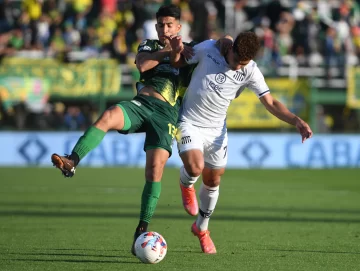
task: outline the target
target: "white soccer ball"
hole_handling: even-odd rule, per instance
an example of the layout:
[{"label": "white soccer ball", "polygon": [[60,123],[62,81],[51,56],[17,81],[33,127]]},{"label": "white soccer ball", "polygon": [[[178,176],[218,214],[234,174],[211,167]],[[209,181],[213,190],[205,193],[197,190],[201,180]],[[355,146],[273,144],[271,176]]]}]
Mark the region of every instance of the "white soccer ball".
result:
[{"label": "white soccer ball", "polygon": [[145,232],[138,237],[135,243],[135,251],[136,255],[143,263],[152,264],[158,263],[163,260],[167,252],[167,244],[164,238],[159,233],[155,232]]}]

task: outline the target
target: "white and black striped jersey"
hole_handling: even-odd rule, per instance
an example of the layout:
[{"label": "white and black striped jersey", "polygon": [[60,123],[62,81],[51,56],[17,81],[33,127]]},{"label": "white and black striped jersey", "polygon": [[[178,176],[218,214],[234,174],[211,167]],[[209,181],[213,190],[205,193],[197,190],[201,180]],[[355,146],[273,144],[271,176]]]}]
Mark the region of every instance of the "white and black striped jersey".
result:
[{"label": "white and black striped jersey", "polygon": [[227,111],[231,101],[239,96],[244,89],[247,88],[254,92],[259,98],[269,93],[269,89],[266,83],[263,75],[257,66],[256,62],[251,60],[248,64],[239,70],[231,70],[224,57],[221,55],[219,50],[215,44],[216,40],[207,40],[193,47],[195,55],[186,62],[192,64],[198,63],[192,75],[192,78],[185,95],[180,112],[180,122],[185,121],[201,127],[221,127],[225,125]]}]

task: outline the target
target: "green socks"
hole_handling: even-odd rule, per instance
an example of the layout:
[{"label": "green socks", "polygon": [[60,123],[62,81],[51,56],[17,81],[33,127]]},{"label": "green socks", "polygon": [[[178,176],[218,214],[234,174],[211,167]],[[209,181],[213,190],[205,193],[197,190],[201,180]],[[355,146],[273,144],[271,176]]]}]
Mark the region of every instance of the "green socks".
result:
[{"label": "green socks", "polygon": [[143,191],[142,195],[141,204],[140,221],[144,221],[148,223],[149,223],[155,211],[158,200],[160,196],[161,190],[161,182],[152,182],[146,181]]},{"label": "green socks", "polygon": [[99,129],[94,126],[90,126],[83,136],[80,137],[75,146],[72,152],[72,153],[76,153],[78,156],[79,160],[83,159],[89,152],[97,147],[103,139],[106,133],[106,132],[103,131]]}]

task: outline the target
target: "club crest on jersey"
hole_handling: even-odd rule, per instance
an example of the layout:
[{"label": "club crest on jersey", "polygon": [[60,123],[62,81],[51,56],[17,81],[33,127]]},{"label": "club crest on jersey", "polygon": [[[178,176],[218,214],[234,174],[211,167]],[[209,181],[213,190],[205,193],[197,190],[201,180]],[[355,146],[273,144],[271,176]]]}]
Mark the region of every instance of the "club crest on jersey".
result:
[{"label": "club crest on jersey", "polygon": [[223,73],[218,73],[217,75],[216,73],[215,80],[216,82],[220,84],[223,84],[226,80],[226,75]]},{"label": "club crest on jersey", "polygon": [[233,77],[235,80],[239,81],[243,81],[245,77],[246,74],[244,72],[236,71],[236,72]]}]

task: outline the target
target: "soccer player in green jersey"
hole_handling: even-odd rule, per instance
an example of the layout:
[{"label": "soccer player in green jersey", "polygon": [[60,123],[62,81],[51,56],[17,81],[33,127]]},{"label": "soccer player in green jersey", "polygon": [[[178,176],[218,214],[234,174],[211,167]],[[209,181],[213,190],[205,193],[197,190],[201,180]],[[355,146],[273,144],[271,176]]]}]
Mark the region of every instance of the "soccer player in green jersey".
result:
[{"label": "soccer player in green jersey", "polygon": [[[165,164],[172,153],[172,140],[176,133],[176,126],[178,118],[178,113],[182,95],[186,88],[186,84],[190,81],[192,66],[179,69],[171,67],[169,60],[171,47],[166,37],[178,35],[181,28],[180,21],[181,10],[174,5],[161,7],[156,14],[157,20],[156,28],[159,40],[145,40],[139,46],[136,58],[136,65],[140,72],[140,80],[137,84],[138,94],[130,101],[123,101],[107,109],[100,117],[79,139],[70,155],[61,156],[55,153],[51,157],[53,164],[62,172],[65,177],[72,177],[78,164],[88,153],[99,145],[109,130],[116,130],[120,133],[124,134],[146,132],[146,137],[144,147],[146,154],[145,181],[141,201],[140,221],[135,231],[134,240],[142,233],[147,231],[148,225],[154,213],[161,191],[161,180]],[[132,253],[135,253],[132,246]]]}]

